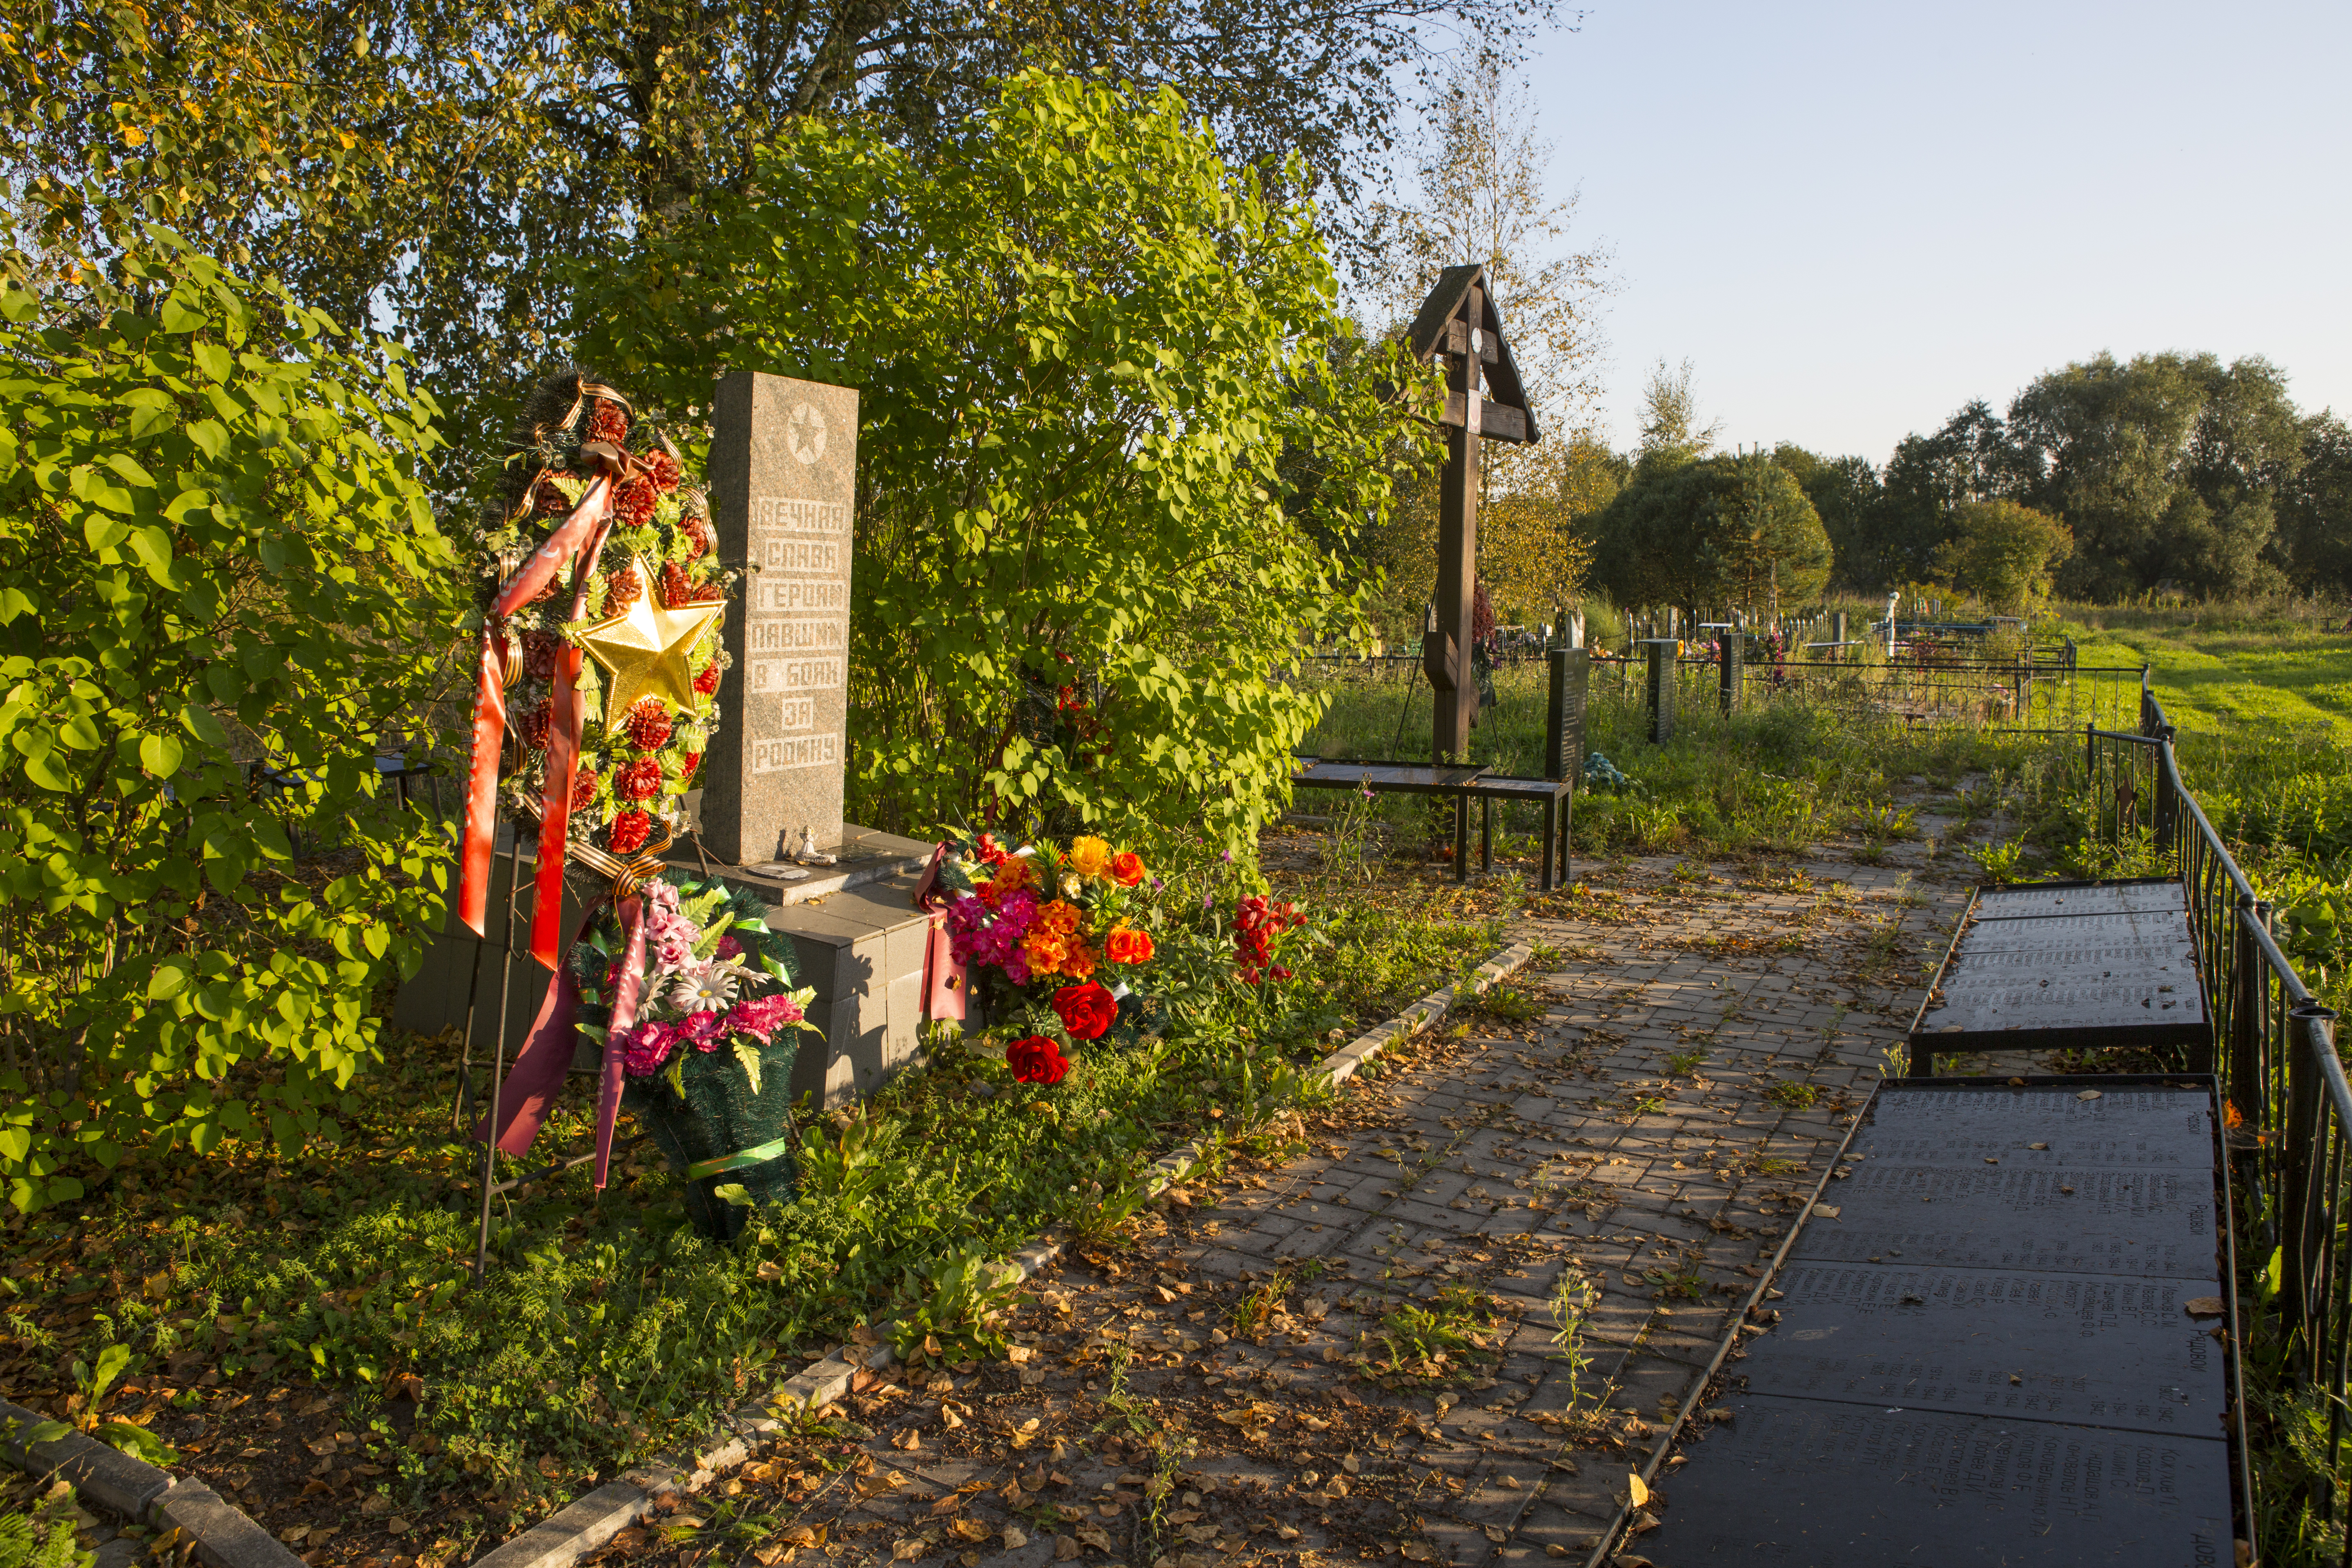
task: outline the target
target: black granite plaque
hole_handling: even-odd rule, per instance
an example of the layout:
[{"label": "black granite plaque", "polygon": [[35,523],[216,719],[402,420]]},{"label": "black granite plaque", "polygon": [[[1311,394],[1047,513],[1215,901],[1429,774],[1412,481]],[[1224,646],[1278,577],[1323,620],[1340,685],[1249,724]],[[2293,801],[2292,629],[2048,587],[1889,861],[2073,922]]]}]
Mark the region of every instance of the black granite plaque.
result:
[{"label": "black granite plaque", "polygon": [[2012,973],[1976,974],[1956,965],[1940,985],[1923,1019],[1922,1029],[1928,1034],[1993,1034],[2021,1030],[2091,1033],[2201,1026],[2205,1022],[2200,992],[2194,977],[2168,969],[2135,973],[2059,972],[2021,978]]},{"label": "black granite plaque", "polygon": [[1918,1268],[1892,1260],[1880,1265],[1801,1263],[1782,1273],[1781,1326],[1749,1340],[1740,1370],[1751,1392],[2084,1424],[2172,1435],[2221,1438],[2226,1394],[2223,1348],[2210,1335],[2210,1320],[2191,1319],[2184,1302],[2220,1292],[2217,1273],[2197,1280],[1972,1268]]},{"label": "black granite plaque", "polygon": [[2060,883],[1998,889],[1980,894],[1974,910],[1979,919],[1995,920],[2179,910],[2187,909],[2185,888],[2175,879],[2096,883]]},{"label": "black granite plaque", "polygon": [[2193,952],[2194,943],[2185,910],[2162,910],[2079,915],[2048,915],[2021,919],[1990,918],[1974,921],[1962,937],[1961,945],[1974,953],[2057,947],[2154,947],[2168,949],[2186,942]]},{"label": "black granite plaque", "polygon": [[1674,638],[1653,638],[1643,641],[1647,660],[1645,682],[1649,723],[1648,737],[1653,743],[1662,743],[1670,739],[1675,731],[1678,643]]},{"label": "black granite plaque", "polygon": [[1832,1182],[1822,1202],[1839,1209],[1834,1218],[1816,1213],[1797,1242],[1796,1258],[1847,1261],[1897,1258],[1908,1264],[2017,1269],[2121,1273],[2136,1277],[2206,1279],[2216,1270],[2215,1212],[2211,1173],[2143,1169],[2024,1169],[2016,1164],[1913,1166],[1873,1159],[1856,1165],[1848,1180]]},{"label": "black granite plaque", "polygon": [[1554,779],[1580,780],[1584,752],[1590,672],[1590,652],[1580,647],[1550,650],[1549,657],[1549,696],[1547,718],[1545,776]]},{"label": "black granite plaque", "polygon": [[1708,1563],[1808,1568],[2227,1568],[2232,1554],[2228,1445],[2219,1439],[2147,1435],[2046,1422],[1743,1394],[1723,1402],[1734,1418],[1684,1448],[1688,1462],[1663,1484],[1660,1528],[1626,1547],[1666,1568]]}]

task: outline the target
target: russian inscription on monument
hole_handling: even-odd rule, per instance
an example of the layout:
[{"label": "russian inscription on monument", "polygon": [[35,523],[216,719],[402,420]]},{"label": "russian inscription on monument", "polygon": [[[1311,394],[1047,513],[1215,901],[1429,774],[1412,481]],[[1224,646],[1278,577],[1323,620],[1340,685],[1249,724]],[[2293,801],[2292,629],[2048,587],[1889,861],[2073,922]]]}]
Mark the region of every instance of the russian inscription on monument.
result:
[{"label": "russian inscription on monument", "polygon": [[804,830],[818,849],[834,850],[842,842],[848,627],[858,394],[851,389],[739,371],[717,382],[709,479],[717,546],[723,563],[745,570],[743,612],[727,622],[724,640],[732,662],[718,698],[731,717],[702,766],[702,837],[714,856],[737,864],[772,861],[798,847]]}]

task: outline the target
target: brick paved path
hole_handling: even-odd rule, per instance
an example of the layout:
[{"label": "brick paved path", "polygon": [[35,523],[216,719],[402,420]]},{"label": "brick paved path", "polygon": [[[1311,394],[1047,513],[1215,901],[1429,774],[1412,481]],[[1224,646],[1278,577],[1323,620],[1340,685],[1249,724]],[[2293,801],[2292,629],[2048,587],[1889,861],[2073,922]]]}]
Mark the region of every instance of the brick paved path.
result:
[{"label": "brick paved path", "polygon": [[[1746,868],[1652,860],[1601,872],[1521,933],[1547,944],[1507,1003],[1402,1052],[1381,1080],[1352,1085],[1297,1123],[1292,1146],[1180,1193],[1129,1245],[1071,1255],[1032,1283],[1014,1324],[1014,1361],[878,1379],[851,1401],[865,1436],[854,1447],[798,1439],[687,1508],[693,1520],[624,1535],[611,1557],[751,1558],[772,1568],[795,1558],[1029,1568],[1051,1560],[1177,1568],[1350,1562],[1511,1564],[1590,1553],[1656,1431],[1717,1346],[1903,1033],[1967,894],[1962,877],[1921,863],[1904,868],[1823,860]],[[1556,1343],[1561,1291],[1589,1294],[1571,1362]]]}]

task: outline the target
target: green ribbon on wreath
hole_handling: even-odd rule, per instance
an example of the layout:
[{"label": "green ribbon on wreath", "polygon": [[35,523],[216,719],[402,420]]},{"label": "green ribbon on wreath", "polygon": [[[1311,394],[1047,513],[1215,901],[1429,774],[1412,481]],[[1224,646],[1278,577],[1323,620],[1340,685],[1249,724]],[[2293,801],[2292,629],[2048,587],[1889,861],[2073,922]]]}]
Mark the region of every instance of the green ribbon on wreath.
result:
[{"label": "green ribbon on wreath", "polygon": [[758,1145],[690,1164],[686,1173],[688,1179],[697,1179],[751,1166],[787,1152],[796,1144],[795,1134],[788,1133]]}]

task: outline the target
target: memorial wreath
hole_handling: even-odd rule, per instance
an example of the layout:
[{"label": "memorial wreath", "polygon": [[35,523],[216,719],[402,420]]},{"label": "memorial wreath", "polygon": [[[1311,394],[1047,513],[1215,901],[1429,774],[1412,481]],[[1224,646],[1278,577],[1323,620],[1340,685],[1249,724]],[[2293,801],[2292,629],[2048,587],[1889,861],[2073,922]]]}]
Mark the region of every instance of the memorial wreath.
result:
[{"label": "memorial wreath", "polygon": [[[758,899],[719,882],[678,879],[659,858],[684,821],[682,803],[719,721],[711,705],[727,662],[719,636],[733,576],[717,561],[707,499],[667,437],[614,389],[572,372],[543,381],[525,405],[494,511],[485,519],[477,694],[460,869],[459,916],[482,934],[499,807],[539,823],[530,953],[554,973],[544,1004],[478,1134],[520,1155],[538,1135],[583,1036],[603,1044],[594,1184],[606,1185],[615,1119],[625,1102],[687,1179],[689,1211],[704,1231],[724,1237],[740,1226],[739,1202],[785,1195],[791,1182],[790,1079],[810,991],[797,988],[791,942],[766,928]],[[561,928],[566,867],[580,867],[598,882],[584,927],[567,943]]]}]

